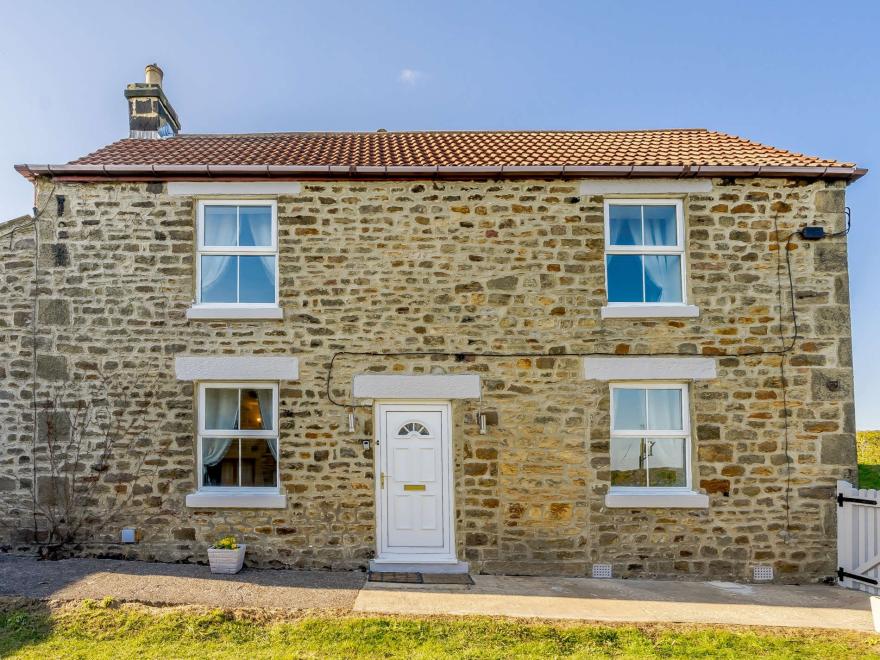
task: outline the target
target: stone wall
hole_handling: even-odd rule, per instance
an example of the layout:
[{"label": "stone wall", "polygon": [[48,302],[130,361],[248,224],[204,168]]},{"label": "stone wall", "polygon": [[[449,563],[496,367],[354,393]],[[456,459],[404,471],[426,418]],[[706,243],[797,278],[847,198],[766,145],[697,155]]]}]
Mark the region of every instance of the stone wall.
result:
[{"label": "stone wall", "polygon": [[[65,388],[94,382],[94,373],[131,384],[150,407],[150,429],[100,476],[99,500],[126,500],[116,516],[84,534],[77,552],[170,560],[204,560],[204,547],[218,536],[233,532],[248,544],[251,565],[363,569],[375,550],[372,452],[360,444],[373,433],[370,410],[357,409],[357,433],[347,431],[347,410],[328,403],[325,378],[335,351],[519,352],[533,357],[436,356],[423,358],[342,356],[336,360],[331,388],[335,398],[349,402],[352,375],[365,373],[480,373],[484,401],[453,403],[458,551],[479,572],[585,575],[593,562],[611,562],[616,575],[749,579],[753,564],[772,564],[781,579],[822,579],[836,569],[834,480],[855,478],[854,421],[845,238],[789,244],[801,341],[784,361],[788,387],[783,394],[779,355],[737,355],[780,346],[780,303],[785,336],[791,336],[788,276],[778,237],[813,221],[837,231],[843,226],[844,184],[773,179],[718,180],[711,191],[685,197],[689,300],[701,308],[699,319],[604,319],[603,197],[580,195],[578,182],[566,180],[303,182],[301,194],[278,198],[282,321],[188,321],[184,315],[194,296],[194,200],[169,196],[162,183],[39,183],[40,280],[37,306],[38,402]],[[607,383],[584,380],[580,358],[557,354],[593,351],[635,354],[674,352],[718,357],[718,378],[692,384],[694,484],[711,496],[708,510],[607,509],[610,397]],[[194,387],[174,379],[173,358],[178,355],[297,355],[302,378],[281,384],[281,474],[288,496],[288,509],[264,511],[186,509],[183,498],[195,488]],[[25,549],[33,473],[31,408],[33,237],[24,231],[0,243],[0,517],[14,523],[6,532],[6,549]],[[118,529],[129,524],[143,531],[140,545],[117,546]],[[486,410],[493,424],[480,436],[475,414]],[[66,212],[58,218],[53,195],[66,195]],[[148,479],[134,473],[144,456],[152,468]],[[788,437],[783,427],[785,402],[790,412]]]}]

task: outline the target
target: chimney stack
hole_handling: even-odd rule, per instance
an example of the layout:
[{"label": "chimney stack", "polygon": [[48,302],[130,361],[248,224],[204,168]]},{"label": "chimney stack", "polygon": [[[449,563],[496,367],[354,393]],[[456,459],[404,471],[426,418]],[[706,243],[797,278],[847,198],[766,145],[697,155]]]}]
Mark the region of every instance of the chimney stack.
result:
[{"label": "chimney stack", "polygon": [[129,118],[130,138],[141,139],[156,139],[177,135],[180,129],[180,123],[176,113],[162,90],[163,72],[157,64],[150,64],[145,67],[145,83],[130,83],[125,90],[125,96],[127,100],[129,109]]}]

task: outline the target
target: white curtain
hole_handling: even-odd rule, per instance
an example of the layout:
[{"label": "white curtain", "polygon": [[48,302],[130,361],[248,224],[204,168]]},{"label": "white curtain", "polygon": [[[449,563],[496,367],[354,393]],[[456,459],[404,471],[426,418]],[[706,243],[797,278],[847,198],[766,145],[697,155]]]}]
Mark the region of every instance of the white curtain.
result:
[{"label": "white curtain", "polygon": [[609,226],[610,230],[610,244],[615,245],[644,245],[642,231],[642,207],[633,205],[611,205]]},{"label": "white curtain", "polygon": [[[262,430],[269,430],[273,428],[274,421],[273,398],[273,390],[267,389],[256,390],[260,412]],[[278,455],[277,441],[273,439],[266,439],[266,442],[272,455],[277,461]]]},{"label": "white curtain", "polygon": [[[238,389],[208,388],[205,392],[205,429],[212,430],[234,430],[238,427],[239,403],[239,393]],[[213,439],[205,438],[203,442],[203,466],[212,467],[221,461],[226,454],[232,441],[231,439]]]},{"label": "white curtain", "polygon": [[232,439],[226,438],[221,439],[217,438],[203,438],[202,459],[204,467],[213,467],[223,460],[232,442]]},{"label": "white curtain", "polygon": [[271,217],[269,209],[265,207],[255,208],[242,207],[239,209],[240,235],[245,236],[250,235],[253,239],[253,245],[258,246],[267,246],[271,245]]},{"label": "white curtain", "polygon": [[236,218],[237,208],[233,206],[217,206],[207,205],[205,209],[204,229],[205,233],[205,245],[218,246],[238,246],[237,231],[237,222]]},{"label": "white curtain", "polygon": [[647,389],[649,428],[655,430],[682,430],[682,416],[681,389]]},{"label": "white curtain", "polygon": [[[681,302],[681,282],[680,259],[679,255],[644,255],[643,259],[646,278],[646,289],[648,279],[660,292],[658,299],[646,300],[646,302]],[[646,291],[646,298],[649,298]]]},{"label": "white curtain", "polygon": [[271,284],[274,290],[275,280],[275,256],[262,256],[260,259],[260,264],[265,273],[267,279]]},{"label": "white curtain", "polygon": [[[667,246],[676,245],[676,240],[675,231],[676,227],[675,222],[667,222],[668,218],[664,217],[662,213],[649,213],[650,208],[652,207],[645,207],[644,238],[644,245],[657,246]],[[670,209],[671,214],[674,214],[674,207],[654,207],[659,211],[663,209]],[[649,214],[653,217],[647,218]]]},{"label": "white curtain", "polygon": [[[201,257],[201,280],[202,296],[204,297],[206,291],[212,287],[223,274],[233,259],[238,259],[238,257],[232,256],[208,256],[206,255]],[[227,302],[235,302],[235,300],[231,300]]]}]

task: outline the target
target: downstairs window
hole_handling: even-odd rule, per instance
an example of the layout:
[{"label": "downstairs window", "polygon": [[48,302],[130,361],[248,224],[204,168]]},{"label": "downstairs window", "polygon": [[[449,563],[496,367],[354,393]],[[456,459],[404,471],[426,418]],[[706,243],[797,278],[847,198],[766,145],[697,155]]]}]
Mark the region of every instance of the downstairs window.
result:
[{"label": "downstairs window", "polygon": [[202,383],[199,389],[199,418],[198,451],[199,491],[256,492],[277,492],[279,484],[278,445],[278,385],[273,383]]},{"label": "downstairs window", "polygon": [[611,492],[624,492],[689,491],[691,487],[690,435],[688,413],[688,386],[683,384],[616,384],[611,386],[611,436],[610,440],[611,472]]}]

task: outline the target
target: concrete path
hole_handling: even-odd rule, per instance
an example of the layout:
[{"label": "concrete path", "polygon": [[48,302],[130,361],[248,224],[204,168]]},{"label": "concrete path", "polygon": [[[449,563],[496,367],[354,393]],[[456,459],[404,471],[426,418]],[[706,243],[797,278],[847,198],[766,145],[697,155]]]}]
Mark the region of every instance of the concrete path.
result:
[{"label": "concrete path", "polygon": [[0,554],[0,595],[67,600],[110,597],[156,605],[194,604],[215,607],[352,610],[365,613],[483,615],[618,622],[676,622],[831,628],[873,631],[868,595],[832,586],[747,585],[719,582],[688,582],[570,578],[474,576],[474,586],[366,583],[363,573],[247,569],[236,575],[213,575],[206,566],[110,560],[74,559],[49,562]]},{"label": "concrete path", "polygon": [[778,585],[750,585],[721,582],[686,582],[573,578],[474,576],[475,586],[463,587],[367,583],[358,595],[354,611],[396,614],[472,614],[585,620],[609,622],[669,622],[829,628],[874,631],[868,594],[825,585],[786,586]]},{"label": "concrete path", "polygon": [[328,608],[350,610],[366,577],[363,573],[348,572],[265,570],[246,569],[235,575],[212,575],[208,567],[190,564],[169,564],[114,560],[74,559],[55,561],[37,561],[33,559],[0,555],[0,596],[19,596],[67,600],[90,598],[98,600],[108,595],[123,601],[135,601],[157,605],[176,605],[189,604],[231,608],[273,608],[296,609]]}]

